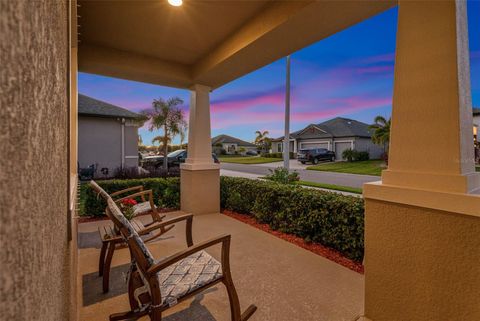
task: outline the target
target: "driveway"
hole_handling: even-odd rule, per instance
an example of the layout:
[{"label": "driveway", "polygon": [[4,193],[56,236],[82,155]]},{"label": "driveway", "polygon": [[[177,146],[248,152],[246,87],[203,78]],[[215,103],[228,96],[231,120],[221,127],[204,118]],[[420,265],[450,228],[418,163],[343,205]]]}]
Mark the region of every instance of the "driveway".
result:
[{"label": "driveway", "polygon": [[[313,182],[331,184],[358,188],[362,188],[363,184],[370,182],[379,181],[381,177],[375,176],[328,172],[312,171],[304,169],[308,166],[306,165],[302,165],[295,161],[292,161],[290,165],[292,170],[296,170],[299,174],[301,180]],[[278,163],[261,164],[255,165],[250,165],[227,163],[221,163],[221,169],[240,173],[264,176],[270,173],[269,169],[279,167],[284,164],[280,162]]]}]

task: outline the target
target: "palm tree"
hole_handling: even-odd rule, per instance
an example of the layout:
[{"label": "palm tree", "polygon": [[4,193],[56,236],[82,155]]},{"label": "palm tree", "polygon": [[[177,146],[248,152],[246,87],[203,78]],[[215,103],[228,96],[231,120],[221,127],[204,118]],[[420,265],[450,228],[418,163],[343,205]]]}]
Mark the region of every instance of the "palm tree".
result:
[{"label": "palm tree", "polygon": [[261,151],[265,151],[265,150],[268,146],[270,143],[270,138],[268,137],[269,133],[268,131],[256,131],[255,134],[256,134],[255,143],[261,150]]},{"label": "palm tree", "polygon": [[166,138],[162,135],[158,135],[160,136],[155,136],[152,140],[152,144],[155,144],[157,141],[159,144],[158,148],[159,152],[164,152],[165,150],[165,141],[167,141],[167,148],[168,150],[168,145],[171,141],[171,138],[169,137]]},{"label": "palm tree", "polygon": [[179,128],[180,144],[180,148],[183,148],[183,144],[185,140],[187,133],[188,127],[186,121],[184,121],[180,124]]},{"label": "palm tree", "polygon": [[172,141],[175,136],[180,133],[182,126],[186,126],[186,122],[184,118],[184,112],[177,106],[183,104],[183,100],[178,97],[174,97],[167,100],[161,98],[153,100],[151,109],[142,111],[143,116],[150,121],[149,127],[149,131],[159,130],[163,130],[163,135],[155,137],[153,141],[158,141],[162,143],[160,145],[163,150],[164,157],[163,162],[163,168],[167,170],[168,168],[168,161],[167,157],[168,151],[168,143]]},{"label": "palm tree", "polygon": [[374,120],[374,124],[368,127],[373,130],[372,139],[372,143],[379,145],[383,145],[384,153],[388,154],[388,148],[390,137],[390,131],[391,119],[387,119],[382,116],[376,116]]}]

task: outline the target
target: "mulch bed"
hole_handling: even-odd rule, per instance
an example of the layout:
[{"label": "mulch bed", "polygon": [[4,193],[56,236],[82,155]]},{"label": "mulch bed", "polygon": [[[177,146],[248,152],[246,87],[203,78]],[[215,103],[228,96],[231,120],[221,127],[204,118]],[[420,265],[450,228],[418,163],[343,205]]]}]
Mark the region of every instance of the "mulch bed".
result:
[{"label": "mulch bed", "polygon": [[[109,218],[105,215],[101,216],[80,216],[78,219],[78,223],[85,223],[98,221],[109,220]],[[175,211],[179,210],[178,209],[168,208],[161,208],[157,209],[159,213],[165,213]],[[150,212],[146,212],[138,215],[136,216],[143,216],[150,215]]]},{"label": "mulch bed", "polygon": [[281,232],[277,231],[271,229],[268,224],[262,224],[257,222],[255,218],[247,215],[241,214],[227,210],[223,210],[222,213],[228,216],[266,232],[284,240],[330,260],[347,268],[361,274],[364,274],[364,266],[360,263],[344,257],[341,253],[335,250],[316,243],[309,243],[299,237]]}]

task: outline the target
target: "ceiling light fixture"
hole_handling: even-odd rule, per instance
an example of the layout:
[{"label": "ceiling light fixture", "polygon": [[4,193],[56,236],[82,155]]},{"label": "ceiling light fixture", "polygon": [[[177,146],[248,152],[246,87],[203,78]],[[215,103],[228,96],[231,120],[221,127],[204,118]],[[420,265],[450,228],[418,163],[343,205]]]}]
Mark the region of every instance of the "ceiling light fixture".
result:
[{"label": "ceiling light fixture", "polygon": [[176,6],[177,7],[182,5],[183,3],[183,1],[181,0],[168,0],[168,3],[173,6]]}]

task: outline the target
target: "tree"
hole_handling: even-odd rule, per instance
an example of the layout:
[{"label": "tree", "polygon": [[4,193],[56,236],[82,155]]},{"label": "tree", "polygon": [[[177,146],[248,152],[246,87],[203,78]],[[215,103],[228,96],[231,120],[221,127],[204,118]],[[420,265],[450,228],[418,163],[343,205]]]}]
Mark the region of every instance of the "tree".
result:
[{"label": "tree", "polygon": [[256,131],[255,134],[256,134],[255,143],[262,152],[266,152],[268,150],[271,143],[271,139],[268,137],[269,133],[268,131]]},{"label": "tree", "polygon": [[188,128],[186,121],[183,121],[180,125],[179,129],[180,143],[180,148],[182,149],[183,147],[187,132]]},{"label": "tree", "polygon": [[149,126],[149,131],[163,130],[163,135],[157,136],[152,140],[161,142],[160,146],[163,150],[164,157],[163,162],[163,168],[168,170],[168,161],[167,157],[168,151],[168,143],[172,141],[174,137],[180,133],[182,127],[186,127],[186,123],[183,112],[179,107],[179,105],[183,104],[183,100],[177,97],[174,97],[167,100],[161,98],[152,100],[152,108],[143,111],[142,113],[146,119],[150,121]]},{"label": "tree", "polygon": [[387,119],[381,116],[376,116],[374,120],[374,124],[368,127],[373,130],[372,139],[372,143],[379,145],[383,145],[384,153],[388,154],[388,148],[390,137],[390,129],[391,119],[385,120]]}]

